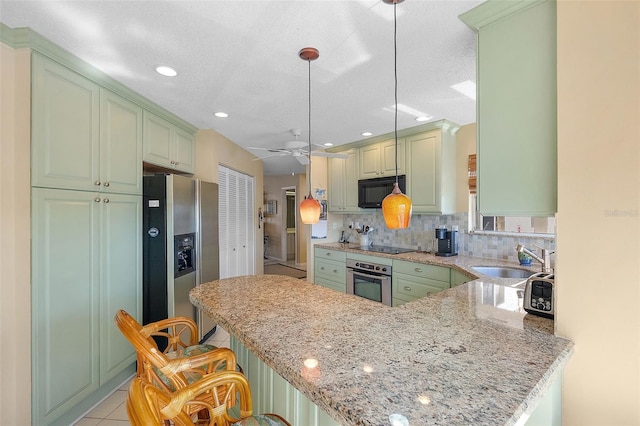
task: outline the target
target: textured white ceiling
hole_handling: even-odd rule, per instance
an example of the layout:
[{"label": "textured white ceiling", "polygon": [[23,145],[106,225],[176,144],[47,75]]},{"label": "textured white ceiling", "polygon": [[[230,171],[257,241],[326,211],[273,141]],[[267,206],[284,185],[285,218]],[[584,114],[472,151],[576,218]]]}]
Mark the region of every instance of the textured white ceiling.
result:
[{"label": "textured white ceiling", "polygon": [[[393,47],[393,7],[378,0],[332,0],[122,1],[31,1],[12,1],[0,0],[0,21],[12,28],[29,27],[144,96],[199,128],[212,128],[241,146],[278,148],[293,139],[290,129],[301,128],[301,140],[308,141],[308,64],[297,56],[302,47],[313,46],[320,51],[319,59],[311,63],[312,119],[312,144],[331,142],[338,145],[363,139],[361,132],[370,130],[374,135],[392,132],[394,124]],[[475,82],[475,34],[459,20],[458,15],[478,5],[481,1],[433,0],[408,0],[398,5],[398,103],[416,112],[464,125],[475,121],[475,102],[449,87],[468,79]],[[279,157],[265,161],[265,175],[305,171],[295,158]],[[171,65],[180,73],[174,78],[162,77],[153,71],[157,64]],[[400,111],[397,125],[401,129],[418,125],[413,114]],[[212,116],[217,110],[229,113],[229,118],[221,119]],[[261,157],[269,155],[267,151],[251,151]]]}]

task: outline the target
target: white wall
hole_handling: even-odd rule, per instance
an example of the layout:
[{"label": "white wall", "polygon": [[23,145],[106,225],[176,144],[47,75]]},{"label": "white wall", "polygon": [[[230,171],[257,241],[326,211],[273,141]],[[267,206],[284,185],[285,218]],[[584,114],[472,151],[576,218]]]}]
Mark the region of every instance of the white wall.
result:
[{"label": "white wall", "polygon": [[2,345],[0,352],[0,423],[10,425],[29,424],[31,416],[31,375],[30,326],[31,322],[30,301],[30,90],[30,51],[26,49],[15,50],[0,42],[0,241],[3,251],[0,261],[0,333]]},{"label": "white wall", "polygon": [[575,342],[575,352],[565,370],[563,386],[563,413],[565,425],[640,425],[640,108],[640,1],[583,1],[559,0],[558,5],[558,203],[557,226],[557,305],[556,332]]}]

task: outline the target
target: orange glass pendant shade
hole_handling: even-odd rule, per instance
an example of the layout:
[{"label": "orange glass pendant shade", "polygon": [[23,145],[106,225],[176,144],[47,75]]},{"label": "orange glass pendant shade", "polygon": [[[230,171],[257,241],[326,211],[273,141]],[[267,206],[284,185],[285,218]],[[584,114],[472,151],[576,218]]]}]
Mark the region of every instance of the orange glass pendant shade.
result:
[{"label": "orange glass pendant shade", "polygon": [[402,193],[398,186],[398,183],[394,183],[394,188],[392,192],[383,199],[382,206],[382,211],[387,228],[392,229],[401,229],[409,227],[412,211],[412,203],[409,197]]},{"label": "orange glass pendant shade", "polygon": [[299,209],[301,218],[303,224],[316,224],[319,222],[321,211],[321,207],[319,202],[312,197],[311,192],[300,205]]}]

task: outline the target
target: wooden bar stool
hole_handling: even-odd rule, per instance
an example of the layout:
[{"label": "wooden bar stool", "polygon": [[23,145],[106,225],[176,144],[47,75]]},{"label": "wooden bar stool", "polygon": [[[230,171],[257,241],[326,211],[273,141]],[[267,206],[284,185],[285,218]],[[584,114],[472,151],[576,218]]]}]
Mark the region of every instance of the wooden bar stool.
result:
[{"label": "wooden bar stool", "polygon": [[[137,376],[168,394],[184,388],[210,374],[220,371],[234,371],[238,368],[235,355],[229,348],[219,348],[209,345],[197,344],[197,327],[193,321],[184,317],[178,317],[163,320],[143,326],[124,310],[119,310],[115,316],[115,322],[123,334],[135,348],[137,356]],[[214,403],[214,394],[205,392],[198,396],[203,402]],[[164,350],[159,350],[154,337],[166,338],[168,344]],[[202,409],[190,404],[187,409]]]},{"label": "wooden bar stool", "polygon": [[[207,375],[186,387],[169,394],[140,377],[135,377],[130,386],[126,402],[127,412],[132,426],[156,426],[163,425],[165,421],[177,426],[188,426],[205,424],[211,426],[291,426],[286,420],[276,414],[253,415],[251,393],[247,380],[243,374],[233,371],[226,371]],[[198,420],[188,413],[198,412],[202,413],[206,409],[205,420]],[[200,396],[204,394],[214,395],[205,402]]]}]

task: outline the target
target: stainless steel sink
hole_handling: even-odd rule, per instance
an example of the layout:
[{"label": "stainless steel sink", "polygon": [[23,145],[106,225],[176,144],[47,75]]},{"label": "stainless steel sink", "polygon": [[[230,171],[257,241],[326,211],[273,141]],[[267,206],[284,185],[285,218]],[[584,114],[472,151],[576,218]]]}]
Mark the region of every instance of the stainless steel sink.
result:
[{"label": "stainless steel sink", "polygon": [[494,277],[501,278],[527,278],[536,273],[531,271],[512,267],[506,267],[484,266],[473,266],[470,268],[481,274]]}]

